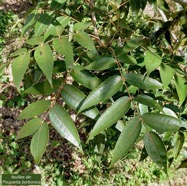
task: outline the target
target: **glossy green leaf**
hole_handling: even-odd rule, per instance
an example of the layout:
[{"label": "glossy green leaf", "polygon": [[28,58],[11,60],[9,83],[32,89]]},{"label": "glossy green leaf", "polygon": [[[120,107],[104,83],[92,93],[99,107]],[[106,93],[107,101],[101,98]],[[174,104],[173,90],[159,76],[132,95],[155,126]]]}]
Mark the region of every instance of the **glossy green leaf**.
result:
[{"label": "glossy green leaf", "polygon": [[103,70],[113,67],[116,63],[114,58],[110,57],[100,57],[94,61],[87,66],[85,66],[85,69],[90,70]]},{"label": "glossy green leaf", "polygon": [[179,76],[175,75],[174,78],[175,76],[175,84],[178,96],[180,103],[181,104],[183,103],[186,97],[187,93],[187,85],[186,81],[183,77],[178,75]]},{"label": "glossy green leaf", "polygon": [[33,38],[32,38],[26,41],[27,44],[34,46],[35,45],[39,45],[43,43],[44,41],[44,37],[42,36],[38,36]]},{"label": "glossy green leaf", "polygon": [[47,100],[42,100],[32,103],[25,108],[18,117],[19,120],[24,119],[26,119],[34,117],[39,115],[48,110],[50,106],[51,102]]},{"label": "glossy green leaf", "polygon": [[61,17],[57,17],[56,19],[62,26],[64,28],[67,26],[70,21],[70,17],[66,16],[59,16]]},{"label": "glossy green leaf", "polygon": [[24,125],[19,131],[17,135],[17,139],[23,138],[33,134],[34,133],[39,129],[42,123],[42,120],[38,118],[35,118],[29,121],[25,124]]},{"label": "glossy green leaf", "polygon": [[13,63],[12,64],[12,73],[14,81],[15,84],[17,88],[19,88],[20,82],[21,82],[30,62],[30,53],[26,53],[22,55],[21,55],[14,59]]},{"label": "glossy green leaf", "polygon": [[149,74],[160,66],[162,59],[157,53],[153,53],[148,50],[145,55],[146,55],[144,59],[145,66],[147,71],[149,77]]},{"label": "glossy green leaf", "polygon": [[132,56],[128,55],[124,53],[125,54],[120,55],[118,58],[119,62],[121,63],[133,65],[136,65],[137,63],[136,59]]},{"label": "glossy green leaf", "polygon": [[123,48],[123,51],[126,53],[128,53],[133,50],[140,46],[143,42],[143,41],[142,37],[134,37],[132,38],[128,41],[127,42]]},{"label": "glossy green leaf", "polygon": [[183,122],[180,120],[174,117],[166,115],[155,113],[147,113],[142,116],[143,121],[149,126],[154,129],[161,132],[174,131],[178,131],[180,127],[183,127]]},{"label": "glossy green leaf", "polygon": [[99,103],[102,102],[103,102],[111,97],[116,93],[118,92],[122,85],[122,81],[120,76],[116,75],[113,76],[109,78],[101,84],[88,95],[81,106],[79,110],[79,112],[80,112]]},{"label": "glossy green leaf", "polygon": [[75,42],[76,40],[80,45],[89,50],[96,51],[93,41],[89,35],[85,32],[81,31],[80,31],[74,35]]},{"label": "glossy green leaf", "polygon": [[64,59],[66,63],[67,68],[71,68],[73,64],[74,60],[73,48],[66,37],[64,36],[60,37],[62,38],[55,38],[53,41],[53,46],[56,51],[60,54],[65,56],[65,59]]},{"label": "glossy green leaf", "polygon": [[164,168],[164,171],[167,172],[167,154],[166,149],[164,145],[164,144],[159,136],[154,132],[147,132],[144,136],[144,144],[147,152],[150,157],[159,167]]},{"label": "glossy green leaf", "polygon": [[174,69],[167,65],[163,64],[161,64],[160,69],[159,73],[160,72],[161,79],[164,86],[165,87],[167,87],[170,83],[173,77],[175,72]]},{"label": "glossy green leaf", "polygon": [[174,141],[174,158],[176,159],[178,156],[183,146],[185,139],[184,133],[180,131],[176,133]]},{"label": "glossy green leaf", "polygon": [[50,111],[50,119],[52,126],[56,129],[59,134],[73,144],[77,147],[82,151],[81,143],[80,140],[79,135],[76,128],[74,123],[73,122],[71,118],[65,109],[57,105],[55,105]]},{"label": "glossy green leaf", "polygon": [[144,89],[159,89],[163,88],[163,85],[159,82],[156,80],[149,77],[146,77],[140,74],[128,73],[130,74],[125,74],[124,76],[127,82],[132,85],[139,88]]},{"label": "glossy green leaf", "polygon": [[46,80],[47,81],[40,82],[30,87],[23,92],[26,93],[27,93],[35,95],[48,95],[56,91],[60,86],[60,84],[61,86],[63,82],[63,78],[61,78],[53,80],[53,87],[51,87],[50,83]]},{"label": "glossy green leaf", "polygon": [[152,107],[161,111],[162,113],[163,110],[159,103],[156,102],[152,97],[145,95],[138,95],[134,100],[142,104],[146,105],[150,107]]},{"label": "glossy green leaf", "polygon": [[34,56],[37,63],[40,68],[43,72],[47,78],[50,84],[52,85],[52,75],[54,63],[53,58],[52,52],[50,46],[47,44],[41,44],[43,45],[39,45],[36,49],[34,53]]},{"label": "glossy green leaf", "polygon": [[10,57],[13,57],[21,55],[27,52],[27,49],[25,48],[21,48],[15,51],[16,52],[11,53]]},{"label": "glossy green leaf", "polygon": [[53,20],[54,18],[54,14],[53,12],[49,13],[50,12],[42,14],[38,20],[37,21],[34,28],[34,37],[39,36],[44,32]]},{"label": "glossy green leaf", "polygon": [[34,135],[31,141],[30,147],[32,156],[34,157],[34,160],[37,165],[39,164],[42,157],[46,149],[49,139],[49,130],[48,125],[47,123],[43,123],[41,126]]},{"label": "glossy green leaf", "polygon": [[[64,100],[66,104],[75,110],[78,110],[81,104],[82,103],[86,96],[83,92],[74,86],[72,85],[64,85],[62,92],[61,92],[63,100]],[[96,108],[92,108],[87,110],[82,113],[83,114],[93,119],[99,118],[97,117],[100,115],[98,110]]]},{"label": "glossy green leaf", "polygon": [[75,65],[71,72],[71,75],[75,81],[92,90],[99,86],[100,83],[101,85],[101,82],[99,78],[87,70],[84,70],[82,66],[80,66],[76,65],[76,67]]},{"label": "glossy green leaf", "polygon": [[88,140],[92,139],[95,136],[99,134],[99,133],[113,125],[115,123],[125,115],[125,113],[127,113],[130,107],[130,101],[129,97],[121,97],[116,101],[100,116],[95,125],[92,131],[91,132]]},{"label": "glossy green leaf", "polygon": [[116,144],[113,152],[113,156],[111,162],[111,166],[121,158],[125,156],[131,148],[136,141],[138,137],[140,134],[141,130],[141,126],[142,126],[140,121],[138,117],[135,117],[127,123],[120,135],[118,140]]}]

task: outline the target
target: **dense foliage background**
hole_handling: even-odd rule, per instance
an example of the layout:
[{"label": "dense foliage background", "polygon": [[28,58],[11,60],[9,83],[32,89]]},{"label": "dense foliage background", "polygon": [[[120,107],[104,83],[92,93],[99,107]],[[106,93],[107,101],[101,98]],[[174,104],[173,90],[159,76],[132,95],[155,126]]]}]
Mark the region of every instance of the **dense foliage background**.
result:
[{"label": "dense foliage background", "polygon": [[[128,158],[132,156],[138,158],[138,154],[141,150],[140,160],[142,161],[149,156],[160,168],[158,175],[165,177],[177,169],[186,167],[187,149],[185,136],[187,127],[186,116],[186,95],[187,91],[186,76],[186,64],[187,60],[186,45],[187,28],[186,17],[187,11],[184,4],[180,5],[172,1],[156,0],[142,0],[137,2],[133,0],[125,1],[120,0],[116,1],[87,1],[54,0],[50,1],[33,2],[32,8],[25,13],[26,20],[24,24],[17,48],[14,52],[10,52],[9,60],[0,64],[1,76],[5,77],[4,70],[10,69],[14,83],[13,88],[17,95],[19,102],[11,106],[24,106],[23,111],[18,115],[18,120],[24,120],[24,125],[19,131],[13,145],[13,154],[18,148],[18,142],[28,145],[31,138],[30,148],[32,157],[36,165],[40,163],[47,147],[47,154],[44,159],[53,162],[55,157],[49,159],[48,154],[53,153],[56,147],[63,149],[64,138],[72,144],[66,142],[67,148],[73,148],[70,153],[75,163],[68,176],[76,175],[72,169],[78,166],[80,170],[80,174],[84,174],[89,166],[95,164],[96,176],[100,171],[107,175],[110,170],[117,170],[118,174],[120,169],[115,169],[115,162],[119,164],[121,158],[126,157],[129,162]],[[63,165],[64,171],[59,168],[60,174],[66,174],[67,167],[72,167],[64,157]],[[140,168],[138,175],[143,177],[143,182],[149,183],[148,176],[142,174]],[[8,106],[7,96],[2,96],[2,106]],[[62,183],[63,177],[58,177],[56,181]],[[1,83],[8,84],[10,80],[5,79]],[[21,148],[17,154],[18,160],[21,156]],[[92,154],[90,160],[80,163]],[[134,144],[139,149],[135,154]],[[123,185],[129,179],[122,179]],[[21,21],[16,24],[15,28],[19,27]],[[6,88],[2,95],[7,95]],[[2,17],[5,22],[8,17]],[[56,132],[60,134],[60,139]],[[3,138],[7,135],[2,134]],[[23,162],[28,161],[24,158]],[[93,184],[92,180],[89,184]]]}]

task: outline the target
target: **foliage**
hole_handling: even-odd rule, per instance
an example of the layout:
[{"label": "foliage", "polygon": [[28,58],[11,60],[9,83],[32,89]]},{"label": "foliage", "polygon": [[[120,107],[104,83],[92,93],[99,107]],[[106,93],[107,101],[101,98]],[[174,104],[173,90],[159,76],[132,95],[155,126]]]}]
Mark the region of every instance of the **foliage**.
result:
[{"label": "foliage", "polygon": [[[168,12],[172,8],[165,1],[143,0],[136,2],[132,0],[126,1],[113,1],[101,0],[96,2],[92,1],[86,2],[81,0],[77,1],[63,0],[53,0],[49,3],[42,2],[28,14],[26,22],[23,28],[22,35],[25,39],[25,44],[11,55],[13,59],[11,65],[15,85],[19,92],[20,88],[24,89],[23,94],[28,94],[38,98],[37,102],[33,103],[23,110],[18,119],[26,119],[31,118],[19,132],[18,139],[32,134],[31,152],[34,157],[35,163],[39,164],[48,142],[50,124],[58,131],[60,135],[76,146],[82,153],[86,144],[79,134],[84,127],[87,131],[87,144],[92,140],[97,142],[98,152],[102,153],[106,142],[112,134],[108,135],[104,132],[115,125],[121,132],[112,153],[111,166],[128,153],[131,147],[142,139],[146,148],[141,149],[146,152],[155,163],[167,173],[170,161],[179,155],[185,141],[184,137],[187,127],[185,112],[186,96],[187,91],[185,57],[180,55],[178,50],[186,55],[184,48],[186,43],[186,23],[184,18],[187,14],[185,9],[178,12]],[[141,13],[148,2],[154,6],[156,14],[167,15],[169,21],[163,21],[159,18],[150,18]],[[171,29],[177,32],[178,28],[181,32],[177,33],[179,43],[171,37]],[[29,124],[36,120],[34,126]],[[1,68],[5,68],[5,64],[1,64]],[[73,111],[73,114],[68,114]]]}]

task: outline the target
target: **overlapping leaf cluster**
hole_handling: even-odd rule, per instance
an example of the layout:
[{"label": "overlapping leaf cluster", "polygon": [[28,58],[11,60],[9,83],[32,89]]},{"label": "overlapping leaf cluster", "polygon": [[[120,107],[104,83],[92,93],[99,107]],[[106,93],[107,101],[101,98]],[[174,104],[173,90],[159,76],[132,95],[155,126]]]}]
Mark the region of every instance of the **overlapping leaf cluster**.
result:
[{"label": "overlapping leaf cluster", "polygon": [[[121,123],[121,133],[114,149],[111,165],[126,155],[132,146],[139,140],[143,140],[146,152],[151,158],[156,163],[167,172],[169,158],[178,156],[185,140],[185,134],[187,123],[183,114],[185,110],[187,87],[184,66],[185,62],[183,57],[179,56],[177,51],[180,44],[172,42],[154,43],[151,38],[156,30],[148,28],[150,37],[145,36],[139,28],[130,23],[130,19],[136,19],[148,3],[155,7],[155,12],[159,8],[167,13],[169,6],[164,0],[160,1],[152,0],[130,1],[113,1],[101,0],[96,2],[90,1],[53,0],[49,3],[40,3],[34,10],[29,13],[22,32],[22,36],[29,35],[23,47],[12,54],[13,59],[11,67],[15,85],[18,89],[23,85],[25,94],[30,94],[40,99],[36,102],[31,104],[23,110],[18,119],[29,119],[17,135],[19,139],[33,134],[31,145],[31,152],[36,163],[39,163],[47,145],[49,136],[49,129],[48,125],[52,125],[59,133],[64,138],[83,151],[80,138],[78,129],[68,111],[72,108],[77,116],[84,115],[86,122],[94,123],[88,137],[88,143],[108,128],[115,125]],[[158,19],[150,20],[141,15],[143,20],[157,26]],[[157,32],[156,40],[162,42],[161,37]],[[165,141],[172,141],[172,146],[166,145]],[[182,32],[181,37],[185,38]],[[63,104],[58,100],[63,100]]]}]

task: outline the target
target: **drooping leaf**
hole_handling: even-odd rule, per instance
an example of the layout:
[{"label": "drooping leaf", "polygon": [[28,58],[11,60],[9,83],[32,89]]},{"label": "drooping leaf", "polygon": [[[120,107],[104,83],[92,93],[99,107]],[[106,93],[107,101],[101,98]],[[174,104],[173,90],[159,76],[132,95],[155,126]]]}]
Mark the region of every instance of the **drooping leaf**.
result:
[{"label": "drooping leaf", "polygon": [[184,133],[180,131],[176,133],[174,141],[174,152],[173,150],[174,154],[174,155],[175,160],[178,156],[183,146],[185,139]]},{"label": "drooping leaf", "polygon": [[159,136],[154,132],[147,132],[144,136],[144,144],[147,152],[150,157],[159,167],[164,168],[164,171],[167,172],[167,154],[166,149],[164,145],[164,144]]},{"label": "drooping leaf", "polygon": [[96,88],[101,82],[99,78],[91,73],[91,72],[88,71],[83,69],[83,67],[81,66],[75,65],[77,66],[74,66],[71,72],[71,76],[73,77],[75,81],[92,90]]},{"label": "drooping leaf", "polygon": [[75,126],[75,125],[66,110],[58,105],[55,105],[50,111],[50,119],[52,126],[56,129],[59,134],[73,144],[77,147],[82,151],[81,143],[80,140],[79,135]]},{"label": "drooping leaf", "polygon": [[51,104],[49,100],[42,100],[32,103],[25,108],[18,117],[19,120],[24,119],[32,118],[33,117],[37,116],[41,114],[47,110],[49,109],[50,105]]},{"label": "drooping leaf", "polygon": [[34,30],[34,37],[39,36],[44,32],[53,20],[54,18],[54,13],[52,12],[49,12],[42,14],[38,19],[35,25]]},{"label": "drooping leaf", "polygon": [[116,63],[114,58],[110,57],[100,57],[98,58],[94,61],[88,65],[84,67],[86,68],[84,69],[91,70],[103,70],[113,67]]},{"label": "drooping leaf", "polygon": [[147,71],[149,77],[149,74],[160,66],[162,60],[160,56],[156,53],[153,53],[148,50],[147,52],[146,50],[146,55],[144,59],[145,66]]},{"label": "drooping leaf", "polygon": [[60,54],[65,56],[65,59],[64,59],[66,63],[67,68],[71,68],[73,64],[74,60],[73,48],[72,47],[68,40],[65,36],[60,37],[62,38],[55,38],[53,41],[53,46],[56,51]]},{"label": "drooping leaf", "polygon": [[138,95],[134,100],[142,104],[146,105],[150,107],[152,107],[161,111],[162,113],[163,110],[159,103],[156,102],[152,97],[145,95],[141,94],[143,95]]},{"label": "drooping leaf", "polygon": [[161,64],[160,69],[159,73],[160,72],[161,79],[164,86],[165,87],[167,87],[170,83],[174,75],[175,71],[170,66],[163,64]]},{"label": "drooping leaf", "polygon": [[15,84],[18,89],[20,84],[20,83],[22,80],[28,66],[30,62],[30,54],[29,52],[24,54],[23,54],[14,59],[14,60],[12,64],[12,73],[14,81]]},{"label": "drooping leaf", "polygon": [[88,140],[92,139],[95,136],[104,130],[110,127],[111,126],[124,116],[125,112],[126,114],[130,107],[130,101],[129,97],[121,97],[116,101],[100,116],[95,125],[92,131],[91,132]]},{"label": "drooping leaf", "polygon": [[62,78],[57,79],[53,80],[53,87],[51,87],[50,83],[46,80],[47,81],[40,82],[30,87],[23,92],[26,93],[27,93],[35,95],[48,95],[56,91],[60,86],[63,82],[64,79]]},{"label": "drooping leaf", "polygon": [[[79,107],[85,98],[86,96],[83,92],[74,86],[72,85],[64,85],[63,88],[62,92],[61,92],[63,100],[64,100],[66,104],[75,110],[78,110],[79,108]],[[97,117],[100,115],[98,109],[96,108],[92,108],[87,110],[82,113],[83,114],[93,119],[99,118]]]},{"label": "drooping leaf", "polygon": [[21,48],[15,51],[16,52],[11,53],[10,57],[13,57],[21,55],[26,53],[27,51],[27,49],[25,48]]},{"label": "drooping leaf", "polygon": [[17,139],[23,138],[33,134],[34,133],[39,129],[42,123],[42,120],[39,118],[35,118],[29,121],[25,124],[24,125],[20,130],[17,135]]},{"label": "drooping leaf", "polygon": [[[132,38],[128,41],[127,42],[123,48],[123,50],[125,53],[129,53],[131,51],[135,49],[141,45],[143,41],[142,37],[134,37]],[[132,0],[136,2],[135,3],[138,1]]]},{"label": "drooping leaf", "polygon": [[143,121],[149,126],[154,129],[161,132],[174,131],[178,131],[180,127],[184,127],[184,123],[180,120],[174,117],[166,115],[155,113],[147,113],[142,116]]},{"label": "drooping leaf", "polygon": [[81,31],[80,31],[74,35],[75,42],[76,40],[80,45],[89,50],[96,51],[93,41],[89,35],[85,32]]},{"label": "drooping leaf", "polygon": [[34,56],[37,63],[40,68],[43,72],[47,78],[50,84],[52,85],[52,76],[53,68],[54,64],[53,57],[51,49],[49,45],[45,43],[46,44],[39,45],[36,49],[34,53]]},{"label": "drooping leaf", "polygon": [[44,41],[44,37],[42,36],[39,36],[32,38],[26,41],[27,44],[35,46],[33,45],[39,45],[43,43]]},{"label": "drooping leaf", "polygon": [[122,85],[122,81],[120,76],[116,75],[113,76],[109,78],[101,84],[88,95],[81,106],[79,110],[79,112],[80,112],[99,103],[100,102],[102,102],[108,99],[116,93],[118,92]]},{"label": "drooping leaf", "polygon": [[139,118],[137,117],[135,117],[127,123],[127,124],[124,128],[116,144],[114,149],[113,154],[112,160],[110,166],[111,166],[117,161],[121,158],[125,156],[130,149],[136,141],[139,135],[140,135],[141,129],[141,123]]},{"label": "drooping leaf", "polygon": [[31,141],[30,147],[31,151],[32,156],[33,155],[35,163],[38,165],[39,164],[42,157],[46,149],[48,143],[49,137],[49,130],[48,125],[47,123],[43,123],[34,135]]},{"label": "drooping leaf", "polygon": [[124,76],[127,82],[132,85],[142,89],[159,89],[163,88],[163,85],[159,82],[156,80],[149,77],[146,77],[140,74],[128,73],[130,74],[125,74]]},{"label": "drooping leaf", "polygon": [[128,64],[132,65],[136,65],[137,63],[136,59],[132,56],[128,55],[124,53],[125,54],[119,55],[118,59],[120,63]]},{"label": "drooping leaf", "polygon": [[186,97],[187,93],[187,85],[186,80],[182,77],[178,75],[179,76],[175,75],[174,78],[175,76],[175,84],[178,96],[180,103],[181,104],[183,103]]}]

